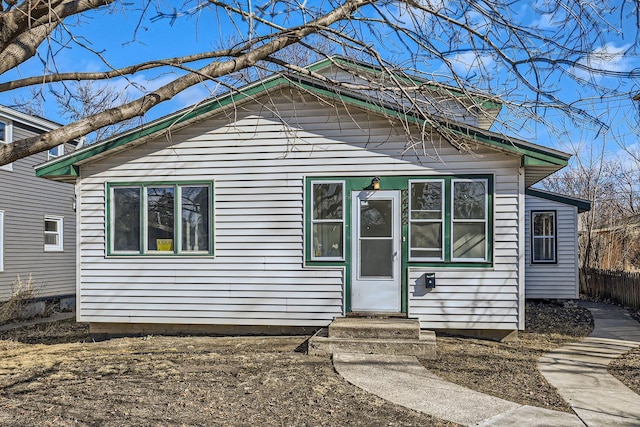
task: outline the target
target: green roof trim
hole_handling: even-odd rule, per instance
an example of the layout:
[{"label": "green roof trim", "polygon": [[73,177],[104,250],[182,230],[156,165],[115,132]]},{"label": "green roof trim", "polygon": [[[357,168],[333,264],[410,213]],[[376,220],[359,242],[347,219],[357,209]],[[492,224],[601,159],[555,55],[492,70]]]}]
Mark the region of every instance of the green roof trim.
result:
[{"label": "green roof trim", "polygon": [[[294,77],[277,74],[236,91],[230,92],[194,108],[189,107],[104,141],[86,147],[36,167],[37,177],[62,178],[71,178],[79,176],[79,164],[89,159],[135,142],[141,139],[157,135],[174,125],[187,123],[201,116],[247,100],[252,97],[259,96],[281,86],[296,87],[302,90],[376,113],[409,121],[420,126],[425,124],[423,119],[413,114],[400,111],[387,104],[374,102],[371,98],[360,97],[350,92],[331,89],[319,82],[313,82],[299,76]],[[458,135],[507,152],[523,156],[522,166],[550,166],[557,170],[568,164],[569,155],[522,141],[506,139],[492,132],[450,123],[442,123]]]},{"label": "green roof trim", "polygon": [[525,191],[526,194],[532,196],[569,205],[575,206],[578,208],[578,212],[585,212],[590,211],[591,207],[591,202],[586,200],[564,195],[559,194],[537,189],[531,188],[527,188]]}]

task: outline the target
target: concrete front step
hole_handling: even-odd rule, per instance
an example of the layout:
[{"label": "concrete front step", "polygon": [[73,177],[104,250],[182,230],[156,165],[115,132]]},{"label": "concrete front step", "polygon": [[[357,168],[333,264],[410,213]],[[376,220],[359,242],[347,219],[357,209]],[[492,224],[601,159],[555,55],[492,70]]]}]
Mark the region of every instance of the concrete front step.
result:
[{"label": "concrete front step", "polygon": [[308,353],[312,355],[328,355],[339,353],[377,354],[392,355],[409,355],[424,358],[436,358],[436,337],[434,331],[423,331],[419,339],[402,339],[394,338],[390,339],[372,338],[341,338],[329,337],[325,328],[324,330],[310,338],[308,345]]},{"label": "concrete front step", "polygon": [[341,317],[336,319],[329,325],[328,334],[329,338],[360,339],[391,339],[418,340],[420,337],[420,324],[418,319],[359,318],[349,317],[347,318]]}]

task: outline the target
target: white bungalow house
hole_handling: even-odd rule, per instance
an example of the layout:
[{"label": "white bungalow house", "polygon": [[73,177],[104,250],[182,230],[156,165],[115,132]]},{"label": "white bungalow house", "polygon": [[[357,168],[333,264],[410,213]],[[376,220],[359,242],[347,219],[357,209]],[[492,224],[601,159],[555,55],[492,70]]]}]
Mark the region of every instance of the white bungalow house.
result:
[{"label": "white bungalow house", "polygon": [[[356,67],[374,80],[385,77],[377,68],[337,57],[309,66],[314,75],[275,75],[247,87],[177,113],[41,165],[37,176],[76,184],[78,211],[78,321],[90,322],[92,333],[155,333],[171,331],[279,332],[327,326],[334,318],[355,313],[381,313],[418,318],[422,328],[437,330],[491,331],[502,335],[525,328],[524,298],[574,298],[578,295],[576,269],[563,267],[566,259],[574,266],[577,258],[575,214],[564,215],[565,206],[572,210],[587,208],[576,200],[527,192],[530,186],[568,164],[569,154],[512,138],[506,139],[488,130],[501,106],[482,100],[483,111],[473,110],[455,92],[429,89],[417,96],[441,97],[441,103],[459,108],[445,123],[471,150],[465,155],[441,139],[404,102],[326,85],[318,74],[355,81],[349,70]],[[437,155],[424,155],[411,144],[426,137]],[[533,234],[526,229],[531,218]],[[540,271],[551,271],[546,280]]]}]

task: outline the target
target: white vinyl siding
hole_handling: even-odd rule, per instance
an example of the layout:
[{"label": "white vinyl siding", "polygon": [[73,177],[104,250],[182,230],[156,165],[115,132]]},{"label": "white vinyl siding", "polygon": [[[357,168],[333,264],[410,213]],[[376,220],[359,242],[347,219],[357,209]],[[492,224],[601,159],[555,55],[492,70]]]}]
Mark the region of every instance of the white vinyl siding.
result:
[{"label": "white vinyl siding", "polygon": [[[437,140],[439,159],[417,156],[407,149],[407,138],[400,124],[394,129],[386,118],[340,107],[330,107],[311,96],[298,95],[286,90],[259,99],[225,115],[219,115],[171,132],[171,138],[161,137],[139,146],[82,166],[80,186],[82,204],[80,244],[81,273],[79,314],[81,321],[98,322],[326,326],[334,317],[344,314],[345,270],[304,265],[304,177],[368,177],[369,183],[374,176],[494,175],[494,266],[487,268],[428,268],[436,274],[437,288],[427,293],[414,284],[417,276],[412,269],[409,279],[408,315],[421,319],[423,329],[438,327],[512,329],[518,328],[518,228],[521,214],[518,210],[520,158],[476,147],[477,156],[467,156]],[[189,258],[105,257],[107,242],[105,230],[105,182],[140,182],[157,177],[173,180],[216,180],[215,220],[216,258]]]},{"label": "white vinyl siding", "polygon": [[[525,298],[572,299],[578,298],[578,274],[577,207],[533,196],[527,195],[525,203],[526,214],[525,235],[526,240],[525,251]],[[531,219],[534,211],[555,212],[556,216],[555,220],[556,226],[555,234],[556,244],[556,263],[532,263],[531,244]]]}]

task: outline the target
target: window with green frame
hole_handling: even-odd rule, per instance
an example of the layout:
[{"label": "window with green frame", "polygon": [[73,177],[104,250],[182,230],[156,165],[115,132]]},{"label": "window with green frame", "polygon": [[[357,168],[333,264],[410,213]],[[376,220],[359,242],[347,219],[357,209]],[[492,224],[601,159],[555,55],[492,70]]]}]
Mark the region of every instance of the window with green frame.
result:
[{"label": "window with green frame", "polygon": [[[412,265],[445,265],[453,264],[473,266],[481,265],[485,266],[492,262],[493,178],[489,175],[462,175],[458,176],[397,176],[379,177],[387,190],[401,190],[405,195],[403,205],[404,232],[406,237],[407,261]],[[305,261],[320,264],[325,261],[330,265],[337,265],[347,261],[346,243],[348,239],[346,232],[350,216],[346,209],[350,204],[351,191],[374,190],[370,189],[371,177],[334,177],[328,178],[308,178],[306,184]]]},{"label": "window with green frame", "polygon": [[312,181],[310,185],[311,196],[310,217],[311,261],[344,261],[345,206],[345,183],[341,181]]},{"label": "window with green frame", "polygon": [[212,215],[213,209],[213,186],[211,182],[197,182],[193,183],[162,183],[108,184],[109,242],[109,253],[115,255],[209,255],[213,253]]},{"label": "window with green frame", "polygon": [[434,263],[442,262],[460,263],[464,262],[477,263],[490,262],[490,202],[491,191],[489,178],[443,177],[432,179],[411,179],[408,184],[409,211],[408,215],[409,223],[409,262]]}]

